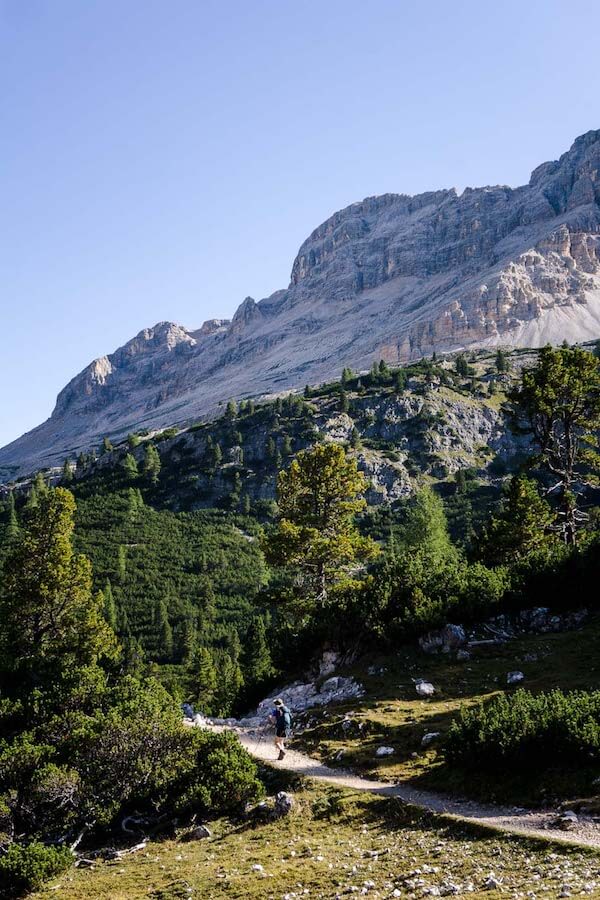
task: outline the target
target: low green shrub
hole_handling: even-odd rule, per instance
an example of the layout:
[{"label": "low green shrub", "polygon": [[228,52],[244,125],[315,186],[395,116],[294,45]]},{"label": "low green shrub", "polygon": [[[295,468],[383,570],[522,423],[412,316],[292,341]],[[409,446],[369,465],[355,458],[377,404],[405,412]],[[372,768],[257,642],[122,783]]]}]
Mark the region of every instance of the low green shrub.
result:
[{"label": "low green shrub", "polygon": [[0,857],[0,898],[14,898],[22,896],[38,888],[47,880],[54,877],[67,869],[72,865],[74,858],[72,853],[67,847],[59,848],[46,846],[40,843],[34,843],[27,845],[11,844],[5,854]]},{"label": "low green shrub", "polygon": [[520,770],[547,769],[559,764],[580,765],[597,764],[600,757],[600,691],[564,693],[560,690],[534,695],[523,689],[511,695],[504,695],[474,707],[463,708],[449,730],[445,751],[448,762],[464,767],[475,767],[488,771],[502,770],[517,765]]}]

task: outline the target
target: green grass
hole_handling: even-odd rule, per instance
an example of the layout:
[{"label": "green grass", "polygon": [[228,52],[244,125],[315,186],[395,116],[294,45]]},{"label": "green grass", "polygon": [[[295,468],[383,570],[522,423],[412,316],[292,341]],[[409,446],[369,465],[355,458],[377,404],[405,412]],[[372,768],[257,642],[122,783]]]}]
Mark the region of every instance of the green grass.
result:
[{"label": "green grass", "polygon": [[[72,870],[33,896],[39,898],[59,897],[64,900],[136,900],[143,897],[164,900],[181,897],[210,898],[243,898],[247,900],[280,900],[285,897],[335,898],[349,893],[352,886],[359,895],[365,884],[372,884],[367,895],[375,900],[390,897],[399,888],[402,897],[423,896],[422,888],[452,881],[475,897],[498,898],[532,890],[555,898],[566,881],[578,892],[585,883],[598,882],[599,890],[592,889],[586,896],[600,897],[600,856],[593,852],[503,836],[419,812],[396,801],[331,788],[302,786],[295,794],[295,806],[290,816],[280,822],[254,827],[221,821],[213,824],[213,838],[184,844],[174,840],[149,843],[145,850],[114,863],[100,862],[91,869]],[[483,889],[490,871],[502,882],[502,891]],[[252,869],[258,864],[264,871]]]},{"label": "green grass", "polygon": [[[370,665],[386,668],[382,676],[371,676],[359,665],[350,670],[366,687],[366,696],[355,703],[309,711],[306,717],[310,727],[296,738],[297,746],[335,766],[347,767],[369,776],[393,781],[408,780],[419,785],[492,800],[538,805],[545,802],[576,801],[581,797],[594,798],[598,790],[593,781],[600,775],[599,766],[557,771],[540,769],[538,777],[523,776],[517,771],[507,771],[495,777],[452,769],[444,763],[443,736],[461,705],[476,703],[507,690],[506,675],[511,670],[520,669],[527,675],[523,686],[534,692],[560,687],[564,690],[600,689],[600,662],[597,649],[600,639],[600,619],[596,618],[580,631],[518,638],[481,656],[462,663],[444,656],[427,656],[417,650],[407,650],[398,655],[369,660]],[[438,691],[432,700],[422,700],[417,697],[412,678],[430,679]],[[426,749],[421,748],[422,736],[428,732],[441,732],[443,738]],[[382,744],[394,747],[394,756],[377,758],[374,751]],[[341,725],[346,715],[356,724],[346,731]]]}]

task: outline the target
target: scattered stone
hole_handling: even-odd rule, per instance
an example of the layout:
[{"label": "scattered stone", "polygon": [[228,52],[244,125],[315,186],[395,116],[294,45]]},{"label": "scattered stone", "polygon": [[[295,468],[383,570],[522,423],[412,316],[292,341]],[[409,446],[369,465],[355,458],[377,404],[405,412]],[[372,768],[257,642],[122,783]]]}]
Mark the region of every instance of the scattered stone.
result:
[{"label": "scattered stone", "polygon": [[577,826],[579,822],[579,818],[575,812],[571,810],[568,810],[561,813],[554,822],[554,825],[564,830],[570,830]]},{"label": "scattered stone", "polygon": [[262,872],[264,871],[264,867],[260,864],[253,864],[251,868],[253,872],[254,871],[258,872]]},{"label": "scattered stone", "polygon": [[375,756],[380,757],[384,757],[392,755],[396,752],[393,747],[385,746],[381,746],[377,748]]},{"label": "scattered stone", "polygon": [[467,643],[466,631],[462,625],[446,624],[443,628],[437,631],[432,631],[419,638],[419,644],[422,650],[426,653],[449,653],[460,648]]},{"label": "scattered stone", "polygon": [[513,685],[521,683],[525,677],[523,672],[519,671],[512,671],[507,674],[506,681],[508,685]]},{"label": "scattered stone", "polygon": [[211,836],[211,832],[206,825],[199,825],[182,835],[181,840],[186,841],[198,840],[212,837]]},{"label": "scattered stone", "polygon": [[415,688],[417,693],[419,697],[425,698],[432,697],[435,693],[435,688],[431,683],[424,680],[420,680],[415,683]]},{"label": "scattered stone", "polygon": [[275,800],[274,813],[276,818],[284,817],[289,814],[294,804],[294,800],[291,794],[284,791],[281,791],[277,793]]},{"label": "scattered stone", "polygon": [[467,661],[471,659],[471,653],[467,650],[462,648],[458,650],[456,657],[457,661]]},{"label": "scattered stone", "polygon": [[424,735],[421,741],[421,747],[427,747],[434,742],[440,737],[441,732],[429,732]]},{"label": "scattered stone", "polygon": [[500,889],[502,883],[501,879],[497,878],[493,873],[490,873],[484,881],[483,884],[483,888],[486,890],[496,890]]}]

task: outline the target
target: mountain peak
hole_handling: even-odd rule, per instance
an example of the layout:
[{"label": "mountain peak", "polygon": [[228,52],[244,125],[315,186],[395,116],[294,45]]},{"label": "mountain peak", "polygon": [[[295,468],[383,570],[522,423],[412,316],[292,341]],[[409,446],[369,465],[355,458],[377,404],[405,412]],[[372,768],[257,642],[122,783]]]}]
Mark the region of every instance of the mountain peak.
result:
[{"label": "mountain peak", "polygon": [[393,364],[460,348],[506,344],[540,346],[547,342],[573,342],[600,338],[600,131],[590,131],[576,139],[570,149],[558,159],[536,167],[527,186],[468,188],[459,196],[454,189],[432,191],[413,196],[389,193],[356,202],[330,216],[305,239],[294,261],[289,286],[258,302],[247,296],[231,320],[210,320],[193,333],[173,322],[161,322],[143,330],[115,352],[94,361],[60,392],[52,418],[0,452],[0,466],[29,470],[41,464],[61,464],[64,456],[97,444],[105,433],[115,438],[136,430],[186,423],[215,412],[221,401],[297,388],[336,376],[345,365],[361,371],[382,357]]}]

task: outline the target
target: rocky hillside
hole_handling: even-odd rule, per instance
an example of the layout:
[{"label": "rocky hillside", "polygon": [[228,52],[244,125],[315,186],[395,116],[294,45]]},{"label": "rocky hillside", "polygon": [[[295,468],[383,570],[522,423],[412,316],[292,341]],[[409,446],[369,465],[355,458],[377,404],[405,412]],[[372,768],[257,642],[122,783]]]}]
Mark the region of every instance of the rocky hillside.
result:
[{"label": "rocky hillside", "polygon": [[0,451],[0,470],[7,475],[53,463],[97,443],[104,434],[119,437],[131,431],[186,422],[214,412],[218,404],[230,397],[258,396],[332,378],[345,364],[362,370],[381,357],[394,364],[466,346],[515,345],[535,347],[550,342],[591,340],[600,336],[600,131],[591,131],[577,139],[559,160],[535,168],[528,184],[514,189],[504,186],[437,191],[414,196],[388,194],[358,202],[333,215],[310,235],[297,254],[288,288],[258,302],[246,297],[231,321],[213,319],[194,332],[168,322],[143,331],[118,351],[95,361],[64,388],[49,420]]},{"label": "rocky hillside", "polygon": [[[298,393],[259,404],[241,402],[236,410],[226,409],[212,422],[199,422],[186,428],[142,435],[136,447],[122,441],[110,452],[80,460],[73,475],[86,493],[99,489],[98,478],[117,487],[123,477],[123,460],[128,453],[134,456],[141,472],[148,442],[157,448],[161,462],[160,478],[152,491],[152,502],[175,509],[218,508],[269,514],[271,501],[275,498],[276,475],[295,453],[319,440],[340,442],[351,448],[368,480],[367,502],[372,506],[394,502],[412,493],[416,483],[454,481],[457,470],[467,470],[483,484],[493,482],[520,463],[524,440],[511,433],[502,410],[505,392],[523,364],[535,357],[535,351],[514,351],[510,356],[511,373],[498,374],[493,353],[482,351],[472,355],[468,375],[458,375],[454,358],[432,363],[419,363],[381,375],[353,376],[344,383],[333,382],[311,389],[306,397]],[[398,385],[399,372],[405,383],[401,389]],[[60,480],[60,468],[53,478]]]}]

